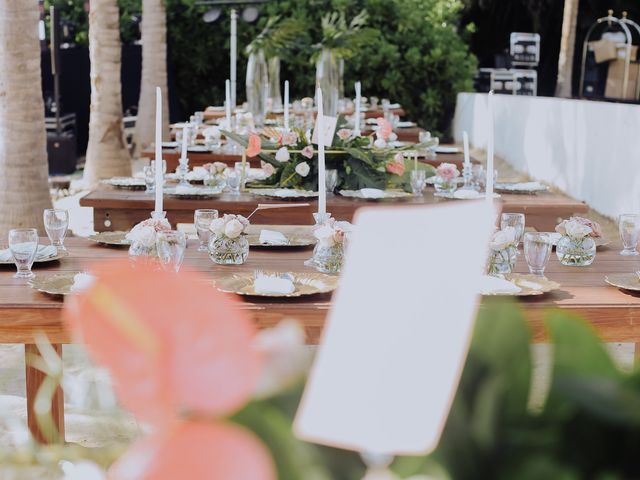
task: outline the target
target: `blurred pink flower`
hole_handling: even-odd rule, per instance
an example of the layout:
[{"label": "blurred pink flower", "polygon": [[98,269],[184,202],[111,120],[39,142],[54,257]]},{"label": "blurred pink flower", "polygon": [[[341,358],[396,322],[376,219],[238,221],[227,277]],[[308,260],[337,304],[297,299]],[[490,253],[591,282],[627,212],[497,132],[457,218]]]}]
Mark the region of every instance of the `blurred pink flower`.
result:
[{"label": "blurred pink flower", "polygon": [[340,139],[344,141],[348,140],[351,136],[352,136],[353,132],[351,129],[347,129],[343,128],[343,129],[338,130],[337,134]]},{"label": "blurred pink flower", "polygon": [[437,175],[447,182],[449,182],[460,175],[456,165],[449,163],[441,163],[437,168]]},{"label": "blurred pink flower", "polygon": [[301,154],[305,157],[309,159],[312,159],[314,154],[314,149],[312,145],[308,145],[302,149]]},{"label": "blurred pink flower", "polygon": [[259,155],[261,151],[261,139],[259,135],[252,132],[249,136],[247,150],[246,148],[246,153],[247,157],[255,157]]},{"label": "blurred pink flower", "polygon": [[377,133],[378,137],[384,140],[388,140],[392,133],[393,129],[391,123],[382,117],[377,119],[378,128],[377,126]]},{"label": "blurred pink flower", "polygon": [[405,166],[404,161],[401,162],[394,160],[387,164],[386,169],[387,172],[400,176],[404,174],[405,170]]}]

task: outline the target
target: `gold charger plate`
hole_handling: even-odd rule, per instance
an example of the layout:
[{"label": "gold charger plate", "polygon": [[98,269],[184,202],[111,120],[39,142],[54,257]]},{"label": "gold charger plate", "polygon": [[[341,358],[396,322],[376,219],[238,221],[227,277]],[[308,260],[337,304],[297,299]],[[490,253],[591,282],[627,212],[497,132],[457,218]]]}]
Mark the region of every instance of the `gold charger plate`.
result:
[{"label": "gold charger plate", "polygon": [[[512,282],[522,290],[516,293],[496,293],[482,294],[485,296],[538,296],[560,288],[560,284],[550,280],[545,277],[541,277],[530,274],[508,274],[503,276],[507,280]],[[538,285],[541,288],[535,288],[526,283],[530,283]]]},{"label": "gold charger plate", "polygon": [[169,190],[166,192],[168,196],[174,198],[178,199],[193,200],[212,199],[219,196],[224,192],[220,189],[206,188],[195,188],[194,191],[182,193],[179,193],[174,190]]},{"label": "gold charger plate", "polygon": [[128,232],[124,231],[113,231],[111,232],[100,232],[89,236],[88,239],[102,245],[117,246],[130,246],[130,241],[125,238]]},{"label": "gold charger plate", "polygon": [[413,196],[412,194],[402,191],[384,190],[385,196],[377,198],[371,197],[365,197],[360,190],[340,190],[339,193],[342,196],[349,198],[355,198],[368,201],[380,201],[400,199],[408,198]]},{"label": "gold charger plate", "polygon": [[[48,257],[40,258],[36,258],[33,263],[44,263],[59,260],[70,255],[67,251],[58,250],[58,254]],[[0,265],[16,265],[12,258],[10,261],[4,261],[0,260]]]},{"label": "gold charger plate", "polygon": [[[285,294],[257,293],[254,289],[255,272],[244,272],[234,274],[214,281],[215,287],[222,292],[248,296],[281,298],[286,297],[297,297],[331,292],[337,288],[338,284],[338,277],[319,273],[289,273],[293,278],[295,290],[289,294]],[[272,274],[276,272],[263,272],[266,274]]]},{"label": "gold charger plate", "polygon": [[635,273],[623,273],[619,274],[612,274],[605,276],[605,282],[612,286],[623,289],[631,291],[640,291],[640,277]]},{"label": "gold charger plate", "polygon": [[68,295],[73,293],[72,288],[74,284],[75,275],[79,272],[65,272],[65,273],[50,275],[39,275],[29,281],[28,283],[30,287],[41,292],[53,295]]},{"label": "gold charger plate", "polygon": [[281,188],[251,188],[247,191],[255,195],[264,196],[281,200],[295,200],[315,198],[319,196],[318,192],[305,190]]}]

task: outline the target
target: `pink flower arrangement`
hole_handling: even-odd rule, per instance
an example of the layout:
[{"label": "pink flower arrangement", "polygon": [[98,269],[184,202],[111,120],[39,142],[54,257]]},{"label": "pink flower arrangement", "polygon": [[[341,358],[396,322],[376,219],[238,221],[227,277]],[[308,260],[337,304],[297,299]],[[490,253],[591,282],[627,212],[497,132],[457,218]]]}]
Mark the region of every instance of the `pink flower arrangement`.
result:
[{"label": "pink flower arrangement", "polygon": [[209,173],[214,174],[220,174],[222,173],[226,170],[227,166],[225,163],[221,162],[214,162],[212,163],[207,163],[203,165],[203,169],[204,167]]},{"label": "pink flower arrangement", "polygon": [[390,139],[392,132],[393,134],[393,129],[391,123],[382,117],[381,117],[377,119],[377,128],[376,133],[379,138],[386,141]]},{"label": "pink flower arrangement", "polygon": [[353,130],[344,128],[339,130],[338,130],[337,134],[339,138],[343,141],[344,141],[348,140],[353,134]]},{"label": "pink flower arrangement", "polygon": [[267,177],[268,177],[272,176],[275,172],[275,167],[271,164],[267,162],[261,161],[261,167]]},{"label": "pink flower arrangement", "polygon": [[448,183],[460,175],[460,173],[455,165],[450,163],[443,163],[438,166],[436,171],[438,176]]},{"label": "pink flower arrangement", "polygon": [[573,238],[582,238],[588,236],[595,238],[598,238],[602,236],[602,228],[598,223],[589,219],[581,217],[571,217],[568,219],[564,220],[556,226],[555,230],[562,235],[569,236]]},{"label": "pink flower arrangement", "polygon": [[312,145],[308,145],[304,147],[301,152],[301,155],[309,159],[312,159],[314,154],[314,149]]},{"label": "pink flower arrangement", "polygon": [[322,246],[327,247],[332,247],[337,244],[343,243],[346,235],[351,229],[352,225],[348,222],[337,222],[332,218],[325,224],[315,227],[313,232],[315,237]]},{"label": "pink flower arrangement", "polygon": [[279,145],[284,146],[289,146],[294,145],[298,142],[299,138],[297,133],[293,131],[289,131],[291,132],[285,132],[280,134],[277,141]]},{"label": "pink flower arrangement", "polygon": [[401,152],[395,156],[393,160],[386,164],[386,171],[393,174],[400,176],[404,175],[405,171],[405,167],[404,158]]},{"label": "pink flower arrangement", "polygon": [[255,157],[259,155],[261,151],[261,139],[259,135],[252,132],[249,136],[247,150],[246,148],[246,153],[247,157]]}]

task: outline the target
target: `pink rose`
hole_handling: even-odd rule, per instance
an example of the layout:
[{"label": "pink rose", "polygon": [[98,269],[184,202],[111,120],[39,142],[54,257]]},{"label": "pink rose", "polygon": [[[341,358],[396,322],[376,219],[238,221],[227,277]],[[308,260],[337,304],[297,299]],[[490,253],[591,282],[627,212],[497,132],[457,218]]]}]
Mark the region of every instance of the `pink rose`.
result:
[{"label": "pink rose", "polygon": [[378,128],[377,126],[377,133],[378,137],[384,140],[387,141],[393,132],[392,123],[381,117],[377,119]]},{"label": "pink rose", "polygon": [[580,217],[571,217],[570,220],[573,220],[591,228],[592,232],[590,235],[595,238],[598,238],[602,236],[602,229],[600,225],[596,222],[592,220],[586,218]]},{"label": "pink rose", "polygon": [[437,168],[437,175],[447,182],[451,181],[455,178],[459,176],[460,173],[455,165],[450,163],[441,163]]},{"label": "pink rose", "polygon": [[262,169],[265,173],[267,177],[271,176],[275,173],[275,169],[273,165],[269,163],[262,161],[261,164]]},{"label": "pink rose", "polygon": [[307,145],[309,146],[304,147],[301,152],[302,156],[303,156],[309,159],[312,159],[314,154],[314,149],[312,145]]},{"label": "pink rose", "polygon": [[259,135],[253,133],[249,135],[248,144],[246,151],[246,154],[249,158],[258,156],[261,152],[261,139]]},{"label": "pink rose", "polygon": [[278,139],[278,143],[281,145],[293,145],[297,143],[299,138],[297,133],[292,131],[290,132],[286,132],[280,135]]},{"label": "pink rose", "polygon": [[339,130],[338,130],[337,134],[339,138],[343,141],[345,141],[349,139],[352,135],[352,131],[353,130],[344,128]]},{"label": "pink rose", "polygon": [[401,162],[394,160],[387,164],[386,169],[387,172],[400,176],[404,174],[405,170],[405,166],[404,161]]},{"label": "pink rose", "polygon": [[342,230],[338,228],[336,228],[334,232],[333,238],[335,243],[342,243],[344,240],[345,232]]}]

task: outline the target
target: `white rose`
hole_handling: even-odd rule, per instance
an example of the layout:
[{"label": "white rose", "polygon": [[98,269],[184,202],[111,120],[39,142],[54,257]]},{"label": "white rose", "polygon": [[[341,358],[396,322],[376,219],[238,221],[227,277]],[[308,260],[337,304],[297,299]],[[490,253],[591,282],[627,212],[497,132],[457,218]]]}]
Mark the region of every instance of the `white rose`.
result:
[{"label": "white rose", "polygon": [[224,229],[224,233],[228,238],[233,239],[239,237],[242,232],[244,228],[243,224],[239,221],[235,219],[231,219],[225,226]]},{"label": "white rose", "polygon": [[219,236],[223,234],[224,232],[225,226],[225,222],[224,218],[217,218],[212,221],[210,225],[209,229],[214,235]]},{"label": "white rose", "polygon": [[306,177],[309,174],[310,170],[310,166],[306,163],[308,162],[302,162],[297,165],[296,165],[295,169],[296,173],[302,177]]},{"label": "white rose", "polygon": [[133,243],[137,243],[145,247],[149,248],[155,246],[156,234],[155,227],[151,226],[138,224],[125,236],[129,241]]},{"label": "white rose", "polygon": [[374,147],[379,148],[381,149],[386,147],[387,145],[386,141],[381,138],[377,138],[374,143]]},{"label": "white rose", "polygon": [[289,161],[290,157],[290,155],[286,147],[281,147],[276,153],[275,157],[278,162],[283,163]]},{"label": "white rose", "polygon": [[593,230],[588,226],[583,224],[577,221],[569,220],[565,224],[566,235],[574,239],[581,239],[591,234]]},{"label": "white rose", "polygon": [[495,251],[505,250],[504,249],[515,244],[516,232],[513,227],[506,227],[506,228],[495,233],[492,238],[490,244],[490,248]]},{"label": "white rose", "polygon": [[321,245],[325,247],[331,247],[335,244],[334,235],[334,229],[326,225],[320,227],[314,231],[314,235]]}]

